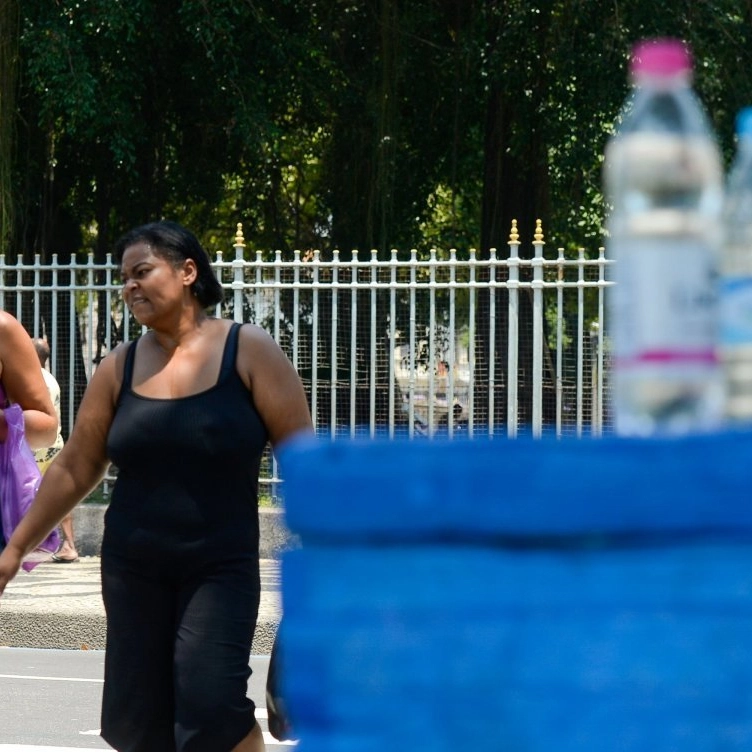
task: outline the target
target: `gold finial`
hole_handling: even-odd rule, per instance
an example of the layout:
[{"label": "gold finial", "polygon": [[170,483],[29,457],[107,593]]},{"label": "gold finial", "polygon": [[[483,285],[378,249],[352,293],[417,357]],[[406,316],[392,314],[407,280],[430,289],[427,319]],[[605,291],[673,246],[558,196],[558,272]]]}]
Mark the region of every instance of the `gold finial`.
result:
[{"label": "gold finial", "polygon": [[243,231],[242,230],[242,223],[238,222],[237,225],[237,229],[235,239],[235,246],[245,247]]},{"label": "gold finial", "polygon": [[515,244],[519,242],[519,236],[517,228],[517,220],[512,218],[512,223],[510,235],[509,244]]},{"label": "gold finial", "polygon": [[542,244],[544,241],[542,229],[542,222],[540,219],[536,219],[536,227],[534,235],[534,242]]}]

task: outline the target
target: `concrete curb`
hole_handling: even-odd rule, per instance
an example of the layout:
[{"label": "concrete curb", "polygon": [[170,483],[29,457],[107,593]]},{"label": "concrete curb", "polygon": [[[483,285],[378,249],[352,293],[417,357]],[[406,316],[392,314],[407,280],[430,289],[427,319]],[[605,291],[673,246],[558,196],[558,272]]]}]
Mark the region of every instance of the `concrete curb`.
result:
[{"label": "concrete curb", "polygon": [[[100,557],[80,557],[78,562],[64,565],[49,563],[39,564],[31,573],[21,572],[8,586],[0,603],[0,647],[9,647],[71,649],[106,649],[106,623],[101,594]],[[260,562],[261,580],[261,597],[256,630],[252,650],[253,655],[269,655],[281,616],[281,598],[279,590],[279,560],[263,558]]]},{"label": "concrete curb", "polygon": [[[108,504],[83,503],[77,506],[73,513],[74,534],[78,551],[81,556],[100,556],[104,517]],[[297,545],[297,538],[291,535],[285,526],[283,509],[262,507],[259,511],[260,539],[260,559],[277,559],[286,550]]]},{"label": "concrete curb", "polygon": [[[107,504],[80,504],[73,512],[74,533],[80,560],[72,564],[45,563],[38,566],[30,573],[21,572],[8,586],[0,604],[0,647],[75,649],[104,649],[106,642],[106,624],[101,595],[100,558],[104,516]],[[261,599],[252,651],[253,655],[269,655],[281,616],[281,600],[279,582],[279,558],[284,551],[297,545],[297,538],[287,531],[282,510],[262,507],[259,511],[260,535]]]}]

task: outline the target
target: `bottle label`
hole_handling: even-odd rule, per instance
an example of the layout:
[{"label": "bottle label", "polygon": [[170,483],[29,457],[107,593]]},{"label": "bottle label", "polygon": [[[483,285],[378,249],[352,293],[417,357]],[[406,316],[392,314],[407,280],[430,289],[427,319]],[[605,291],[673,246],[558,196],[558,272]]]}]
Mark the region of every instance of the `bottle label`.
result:
[{"label": "bottle label", "polygon": [[730,276],[722,278],[720,286],[720,342],[722,347],[729,347],[752,344],[752,276]]},{"label": "bottle label", "polygon": [[712,365],[716,363],[717,301],[714,249],[701,239],[690,237],[653,237],[615,240],[611,247],[616,262],[615,285],[610,291],[611,326],[615,364],[619,367],[638,367],[644,364],[679,364]]}]

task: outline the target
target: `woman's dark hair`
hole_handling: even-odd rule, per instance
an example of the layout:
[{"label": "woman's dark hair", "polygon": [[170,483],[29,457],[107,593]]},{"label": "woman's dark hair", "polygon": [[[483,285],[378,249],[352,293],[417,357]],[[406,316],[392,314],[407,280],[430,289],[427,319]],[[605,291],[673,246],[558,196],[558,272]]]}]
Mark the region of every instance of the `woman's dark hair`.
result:
[{"label": "woman's dark hair", "polygon": [[220,304],[223,299],[223,290],[211,267],[208,254],[193,234],[181,225],[175,222],[165,220],[147,224],[134,228],[117,240],[114,249],[114,255],[118,264],[122,263],[123,254],[128,247],[141,242],[152,246],[154,253],[177,265],[188,259],[192,259],[197,265],[197,277],[191,288],[199,303],[205,308]]}]

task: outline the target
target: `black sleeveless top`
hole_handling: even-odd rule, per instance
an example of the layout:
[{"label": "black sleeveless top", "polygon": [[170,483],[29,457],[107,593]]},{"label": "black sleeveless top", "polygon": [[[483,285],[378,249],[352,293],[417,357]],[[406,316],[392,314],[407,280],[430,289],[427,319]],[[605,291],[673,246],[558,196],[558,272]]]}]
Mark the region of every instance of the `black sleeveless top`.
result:
[{"label": "black sleeveless top", "polygon": [[229,558],[258,558],[258,477],[261,457],[269,435],[235,366],[240,325],[235,323],[227,336],[217,384],[201,393],[177,399],[154,399],[135,394],[132,388],[133,365],[138,352],[137,339],[127,350],[123,382],[107,442],[108,457],[119,470],[106,516],[102,553],[138,558],[143,563],[180,565],[187,560],[196,565]]}]

